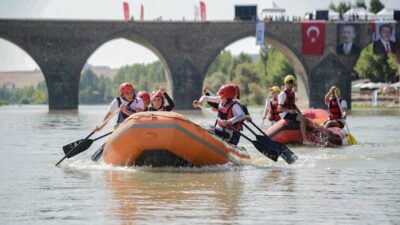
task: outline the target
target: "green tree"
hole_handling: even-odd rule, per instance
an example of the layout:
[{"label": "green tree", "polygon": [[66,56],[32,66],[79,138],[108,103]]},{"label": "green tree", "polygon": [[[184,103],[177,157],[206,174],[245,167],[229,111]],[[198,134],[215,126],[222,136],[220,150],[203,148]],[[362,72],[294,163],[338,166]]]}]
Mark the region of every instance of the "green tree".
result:
[{"label": "green tree", "polygon": [[369,11],[373,13],[377,13],[383,9],[384,7],[384,5],[379,1],[381,0],[371,0],[370,3]]},{"label": "green tree", "polygon": [[350,4],[352,3],[348,2],[343,1],[341,2],[337,5],[335,5],[335,4],[331,2],[329,6],[330,9],[336,12],[344,14],[342,13],[344,13],[350,9],[352,5]]},{"label": "green tree", "polygon": [[358,8],[362,8],[367,9],[367,7],[364,0],[356,0],[355,5],[354,6]]},{"label": "green tree", "polygon": [[373,45],[372,43],[366,47],[361,53],[359,58],[354,68],[359,77],[365,79],[369,79],[374,82],[396,82],[399,78],[399,71],[398,66],[394,59],[391,55],[387,56],[388,55],[377,55],[373,53]]}]

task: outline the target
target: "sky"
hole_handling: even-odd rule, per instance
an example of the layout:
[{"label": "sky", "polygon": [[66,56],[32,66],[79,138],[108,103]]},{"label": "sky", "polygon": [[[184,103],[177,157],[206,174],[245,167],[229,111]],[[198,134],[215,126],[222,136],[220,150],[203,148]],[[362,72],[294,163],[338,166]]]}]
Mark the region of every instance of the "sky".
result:
[{"label": "sky", "polygon": [[[79,19],[102,20],[123,20],[123,10],[122,6],[123,0],[0,0],[0,18],[57,19]],[[89,58],[88,63],[95,65],[109,66],[114,69],[127,64],[140,63],[149,63],[158,59],[151,51],[144,47],[133,42],[122,39],[117,39],[106,43],[102,46]],[[124,0],[129,3],[131,15],[138,19],[140,5],[143,4],[145,13],[145,20],[153,20],[161,16],[165,20],[173,20],[177,21],[188,20],[193,20],[194,16],[194,5],[198,5],[200,1],[188,0]],[[23,50],[0,37],[0,71],[32,70],[37,69],[37,65]],[[259,11],[272,5],[272,0],[204,0],[206,6],[207,20],[212,21],[225,20],[232,20],[234,16],[234,5],[243,5],[256,4]],[[274,0],[275,3],[286,10],[286,15],[304,16],[306,12],[311,12],[317,9],[324,9],[328,7],[331,1],[336,4],[344,0]],[[258,48],[255,44],[255,38],[251,37],[240,40],[227,47],[233,54],[238,54],[242,51],[252,54],[258,53]],[[400,9],[400,0],[380,0],[388,8],[396,8]],[[364,1],[368,7],[369,0]]]}]

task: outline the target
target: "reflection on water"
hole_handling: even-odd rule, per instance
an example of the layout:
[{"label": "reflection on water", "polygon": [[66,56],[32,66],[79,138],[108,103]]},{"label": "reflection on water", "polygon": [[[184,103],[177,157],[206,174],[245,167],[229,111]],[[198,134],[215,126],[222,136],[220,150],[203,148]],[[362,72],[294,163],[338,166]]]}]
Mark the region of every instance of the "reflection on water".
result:
[{"label": "reflection on water", "polygon": [[244,190],[240,175],[233,171],[221,171],[201,173],[197,172],[163,172],[156,169],[156,172],[142,171],[104,171],[104,178],[108,192],[116,204],[115,208],[106,214],[114,219],[125,221],[150,221],[154,224],[161,223],[162,221],[177,222],[184,224],[190,223],[190,221],[200,217],[206,217],[209,222],[216,222],[229,221],[233,222],[232,218],[238,217],[239,207],[239,201]]},{"label": "reflection on water", "polygon": [[[135,168],[113,167],[100,162],[95,164],[89,157],[105,140],[96,141],[88,150],[73,158],[65,160],[59,168],[53,166],[63,155],[61,147],[88,135],[93,127],[103,118],[107,106],[81,106],[79,111],[48,112],[47,106],[6,106],[0,108],[0,197],[0,224],[199,224],[331,224],[400,224],[400,141],[399,137],[400,117],[397,110],[366,111],[355,109],[348,119],[348,125],[359,144],[337,148],[324,148],[290,147],[300,158],[294,165],[287,165],[280,159],[276,164],[258,152],[250,142],[241,141],[251,155],[253,166],[239,167],[228,165],[200,168]],[[205,126],[213,124],[214,120],[198,111],[180,111],[190,119]],[[261,109],[251,109],[255,124],[261,124]],[[111,122],[98,136],[113,129]]]}]

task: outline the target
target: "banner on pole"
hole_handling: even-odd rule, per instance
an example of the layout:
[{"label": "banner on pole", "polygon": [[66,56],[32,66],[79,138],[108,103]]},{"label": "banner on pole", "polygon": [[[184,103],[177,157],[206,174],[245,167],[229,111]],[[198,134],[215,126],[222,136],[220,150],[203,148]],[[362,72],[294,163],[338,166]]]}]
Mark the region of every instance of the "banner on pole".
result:
[{"label": "banner on pole", "polygon": [[129,8],[129,4],[127,2],[123,2],[124,19],[125,21],[129,21],[130,17]]},{"label": "banner on pole", "polygon": [[144,8],[143,4],[141,4],[140,13],[140,21],[143,21],[144,19]]},{"label": "banner on pole", "polygon": [[200,15],[201,21],[206,21],[206,6],[204,2],[202,1],[200,1]]},{"label": "banner on pole", "polygon": [[265,23],[263,21],[259,21],[258,23],[257,21],[256,28],[256,45],[259,45],[260,46],[264,45],[264,39],[265,27]]},{"label": "banner on pole", "polygon": [[199,19],[199,7],[196,5],[194,5],[194,21],[198,21]]}]

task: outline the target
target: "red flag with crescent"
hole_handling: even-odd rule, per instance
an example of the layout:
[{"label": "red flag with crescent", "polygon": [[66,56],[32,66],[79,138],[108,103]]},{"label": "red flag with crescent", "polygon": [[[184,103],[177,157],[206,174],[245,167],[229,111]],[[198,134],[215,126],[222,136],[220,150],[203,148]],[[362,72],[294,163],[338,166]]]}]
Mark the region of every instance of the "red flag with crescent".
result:
[{"label": "red flag with crescent", "polygon": [[201,21],[206,21],[206,7],[205,2],[201,1],[200,2],[200,17]]},{"label": "red flag with crescent", "polygon": [[323,54],[324,50],[325,32],[325,22],[323,21],[314,21],[312,22],[304,22],[301,24],[302,34],[302,52],[303,54],[312,55],[319,55]]},{"label": "red flag with crescent", "polygon": [[123,2],[124,17],[125,21],[129,21],[130,17],[129,8],[129,4],[127,2]]}]

